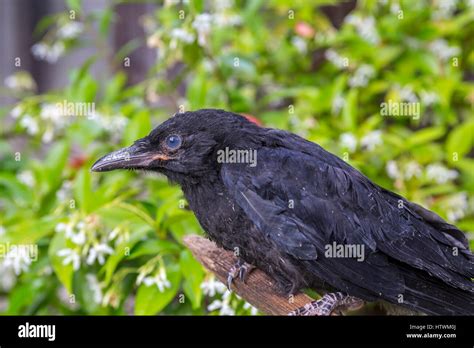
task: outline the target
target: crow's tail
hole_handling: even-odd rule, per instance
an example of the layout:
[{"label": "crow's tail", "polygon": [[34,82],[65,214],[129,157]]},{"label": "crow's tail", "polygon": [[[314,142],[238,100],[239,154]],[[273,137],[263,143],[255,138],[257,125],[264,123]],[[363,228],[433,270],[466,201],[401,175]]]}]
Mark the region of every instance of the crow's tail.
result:
[{"label": "crow's tail", "polygon": [[406,269],[403,273],[405,280],[405,292],[400,300],[401,304],[412,309],[433,315],[474,315],[474,285],[471,291],[462,290],[449,285],[429,275],[422,271],[415,271],[412,269]]}]

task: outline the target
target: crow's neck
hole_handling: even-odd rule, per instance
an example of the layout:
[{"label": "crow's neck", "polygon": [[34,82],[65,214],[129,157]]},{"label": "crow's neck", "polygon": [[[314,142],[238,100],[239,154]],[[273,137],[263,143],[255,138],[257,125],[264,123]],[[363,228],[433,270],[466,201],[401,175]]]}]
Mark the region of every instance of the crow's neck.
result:
[{"label": "crow's neck", "polygon": [[188,180],[180,184],[190,208],[194,213],[203,228],[211,238],[216,239],[221,232],[219,229],[226,224],[221,223],[226,220],[226,217],[221,215],[225,212],[233,212],[231,199],[230,200],[226,189],[221,179],[214,177],[209,178],[202,178],[196,181]]}]

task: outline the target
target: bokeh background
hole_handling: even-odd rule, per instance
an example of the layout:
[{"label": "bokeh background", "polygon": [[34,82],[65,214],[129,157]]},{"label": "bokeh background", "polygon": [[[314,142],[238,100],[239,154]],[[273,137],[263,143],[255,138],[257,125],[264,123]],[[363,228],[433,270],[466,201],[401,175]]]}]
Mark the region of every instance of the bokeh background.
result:
[{"label": "bokeh background", "polygon": [[[257,314],[256,309],[229,292],[197,263],[181,241],[184,234],[202,234],[201,228],[188,208],[179,188],[168,185],[164,177],[134,172],[89,173],[89,168],[96,158],[147,134],[156,125],[179,111],[213,107],[245,114],[264,126],[286,129],[318,143],[365,173],[370,179],[430,209],[468,233],[472,245],[474,231],[474,51],[474,0],[390,1],[252,1],[234,0],[206,1],[67,1],[1,0],[0,5],[1,94],[0,187],[0,314],[184,314],[241,315]],[[381,116],[381,102],[418,103],[420,116]],[[56,105],[64,102],[93,104],[95,110],[86,116],[66,116]]]}]

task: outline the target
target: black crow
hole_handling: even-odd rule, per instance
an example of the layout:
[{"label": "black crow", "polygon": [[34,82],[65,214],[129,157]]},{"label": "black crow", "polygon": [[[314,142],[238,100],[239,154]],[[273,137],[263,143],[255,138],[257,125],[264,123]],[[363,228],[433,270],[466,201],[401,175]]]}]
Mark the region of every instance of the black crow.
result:
[{"label": "black crow", "polygon": [[229,280],[238,275],[244,277],[248,264],[257,267],[272,277],[284,292],[292,294],[304,288],[312,288],[327,292],[323,297],[292,313],[298,315],[327,315],[339,310],[360,306],[363,301],[381,301],[417,312],[438,315],[474,315],[474,255],[470,252],[467,239],[461,231],[432,212],[400,196],[377,185],[347,163],[318,145],[286,131],[260,127],[239,115],[221,110],[205,109],[175,115],[129,147],[104,156],[93,165],[92,170],[99,172],[126,168],[156,171],[165,175],[172,181],[180,185],[191,209],[210,238],[223,248],[238,252],[239,261],[229,273]]}]

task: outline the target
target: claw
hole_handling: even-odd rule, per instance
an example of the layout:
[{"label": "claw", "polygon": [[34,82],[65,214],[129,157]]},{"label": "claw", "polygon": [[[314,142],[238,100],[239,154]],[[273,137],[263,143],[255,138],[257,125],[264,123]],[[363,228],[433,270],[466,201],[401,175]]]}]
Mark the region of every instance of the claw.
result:
[{"label": "claw", "polygon": [[354,310],[364,305],[364,301],[358,298],[339,292],[327,293],[321,299],[308,303],[303,306],[289,313],[292,316],[316,316],[343,315],[343,310]]},{"label": "claw", "polygon": [[246,263],[239,259],[236,263],[230,270],[227,277],[227,288],[230,292],[231,290],[231,286],[234,279],[238,276],[240,280],[244,283],[246,282],[246,277],[255,267]]},{"label": "claw", "polygon": [[231,272],[228,273],[227,281],[226,285],[228,290],[231,291],[231,286],[234,278]]},{"label": "claw", "polygon": [[245,280],[246,268],[247,267],[243,266],[239,269],[239,278],[243,283]]}]

